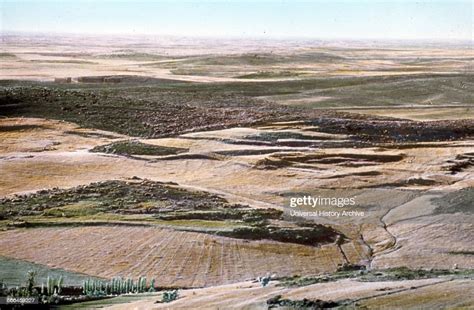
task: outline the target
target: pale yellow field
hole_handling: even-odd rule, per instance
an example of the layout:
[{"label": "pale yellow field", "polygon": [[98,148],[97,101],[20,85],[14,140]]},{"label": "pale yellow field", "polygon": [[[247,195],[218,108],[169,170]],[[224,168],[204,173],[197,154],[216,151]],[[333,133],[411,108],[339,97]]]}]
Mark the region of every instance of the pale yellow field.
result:
[{"label": "pale yellow field", "polygon": [[[49,266],[106,278],[117,276],[136,278],[140,276],[145,276],[150,279],[154,278],[160,286],[181,287],[200,287],[231,283],[255,278],[262,275],[273,274],[280,276],[288,276],[296,274],[314,274],[333,271],[343,260],[339,251],[335,245],[322,246],[318,248],[270,241],[251,242],[232,238],[216,237],[206,234],[147,227],[91,226],[80,228],[42,228],[23,230],[12,230],[0,233],[0,255],[35,262]],[[355,262],[366,258],[362,246],[355,243],[347,246],[353,251],[347,251],[348,258]]]}]

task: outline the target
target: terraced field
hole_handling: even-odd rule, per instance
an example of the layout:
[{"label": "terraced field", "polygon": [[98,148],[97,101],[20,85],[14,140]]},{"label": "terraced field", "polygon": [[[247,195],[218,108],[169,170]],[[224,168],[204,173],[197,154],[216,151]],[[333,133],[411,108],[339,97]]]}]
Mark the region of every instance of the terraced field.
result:
[{"label": "terraced field", "polygon": [[[231,238],[212,236],[207,234],[148,227],[93,226],[72,228],[38,228],[31,230],[13,230],[0,233],[0,255],[32,261],[52,267],[59,267],[73,271],[106,278],[117,276],[136,277],[143,275],[155,279],[160,286],[177,287],[200,287],[237,282],[268,274],[276,274],[281,277],[296,274],[314,274],[336,270],[338,264],[344,263],[344,259],[336,245],[326,245],[318,248],[306,246],[269,241],[250,242]],[[351,261],[356,262],[366,257],[360,245],[352,244],[353,250],[347,254]]]}]

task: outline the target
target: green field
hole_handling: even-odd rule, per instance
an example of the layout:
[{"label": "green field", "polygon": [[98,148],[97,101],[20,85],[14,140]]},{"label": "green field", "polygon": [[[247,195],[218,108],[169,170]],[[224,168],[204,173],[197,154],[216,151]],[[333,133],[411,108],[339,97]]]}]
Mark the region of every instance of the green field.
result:
[{"label": "green field", "polygon": [[3,257],[0,256],[0,277],[0,281],[7,285],[8,287],[17,286],[25,286],[27,275],[27,271],[32,270],[37,272],[36,281],[40,287],[42,283],[46,283],[48,277],[57,278],[61,276],[64,278],[64,286],[82,286],[83,281],[89,278],[100,279],[92,276],[67,271],[57,268],[51,268],[47,266],[37,264],[21,260]]}]

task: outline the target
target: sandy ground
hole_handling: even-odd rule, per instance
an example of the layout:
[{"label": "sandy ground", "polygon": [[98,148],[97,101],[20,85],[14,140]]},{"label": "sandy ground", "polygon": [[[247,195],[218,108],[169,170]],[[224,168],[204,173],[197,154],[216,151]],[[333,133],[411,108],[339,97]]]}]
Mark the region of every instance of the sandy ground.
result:
[{"label": "sandy ground", "polygon": [[[441,309],[469,307],[473,305],[474,300],[467,295],[474,290],[474,282],[466,280],[453,280],[441,278],[435,279],[377,282],[360,282],[352,280],[344,280],[298,288],[287,288],[276,286],[275,282],[263,288],[258,283],[246,282],[223,286],[192,290],[180,290],[180,298],[172,303],[160,304],[155,302],[161,298],[159,294],[155,297],[147,298],[141,301],[106,307],[106,309],[164,309],[168,308],[181,309],[267,309],[266,300],[278,295],[293,300],[306,298],[339,301],[354,298],[353,306],[360,307],[366,306],[370,308],[379,309],[384,306],[393,309]],[[426,296],[428,301],[425,307],[420,305],[420,300],[424,301]]]},{"label": "sandy ground", "polygon": [[458,266],[462,268],[472,268],[473,260],[469,255],[454,255],[451,253],[460,253],[471,250],[470,241],[474,235],[474,217],[470,214],[458,214],[452,215],[443,214],[434,216],[425,216],[402,221],[389,225],[386,229],[396,238],[396,242],[392,248],[376,255],[371,265],[376,268],[382,268],[392,266],[407,266],[413,268],[447,268],[451,263],[451,267]]}]

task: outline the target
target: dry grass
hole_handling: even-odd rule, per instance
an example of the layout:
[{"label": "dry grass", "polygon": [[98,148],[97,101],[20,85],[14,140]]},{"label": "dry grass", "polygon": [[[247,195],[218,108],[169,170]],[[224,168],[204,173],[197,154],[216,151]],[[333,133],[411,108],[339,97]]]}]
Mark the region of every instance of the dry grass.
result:
[{"label": "dry grass", "polygon": [[[100,227],[58,228],[42,228],[6,231],[0,233],[0,255],[31,261],[49,266],[106,278],[120,275],[130,277],[145,275],[149,278],[155,278],[159,286],[177,286],[196,287],[230,283],[253,278],[270,273],[276,273],[281,276],[299,274],[314,274],[333,271],[343,260],[336,246],[332,245],[323,246],[319,248],[268,241],[249,242],[231,238],[217,237],[206,234],[145,227]],[[348,256],[355,261],[365,258],[360,245],[354,244],[353,254]]]},{"label": "dry grass", "polygon": [[285,288],[277,286],[273,283],[266,287],[260,287],[258,283],[243,282],[230,285],[180,291],[180,299],[170,304],[156,304],[155,301],[160,299],[160,296],[147,297],[140,301],[124,304],[111,305],[105,309],[166,309],[170,307],[183,308],[210,308],[214,309],[225,308],[236,308],[267,309],[266,300],[278,295],[291,300],[299,300],[306,298],[314,300],[318,299],[326,301],[330,300],[348,303],[348,308],[366,306],[377,309],[382,306],[391,309],[420,309],[420,305],[428,305],[430,309],[458,307],[462,309],[467,309],[473,306],[474,301],[465,295],[472,289],[473,281],[469,280],[460,280],[448,281],[444,279],[424,279],[422,280],[372,282],[360,282],[353,280],[342,280],[335,282],[317,284],[299,288]]}]

